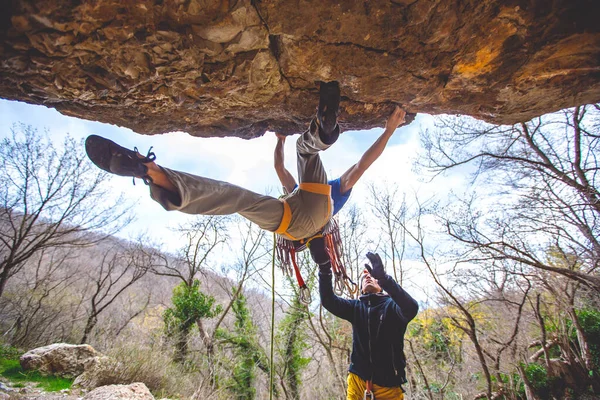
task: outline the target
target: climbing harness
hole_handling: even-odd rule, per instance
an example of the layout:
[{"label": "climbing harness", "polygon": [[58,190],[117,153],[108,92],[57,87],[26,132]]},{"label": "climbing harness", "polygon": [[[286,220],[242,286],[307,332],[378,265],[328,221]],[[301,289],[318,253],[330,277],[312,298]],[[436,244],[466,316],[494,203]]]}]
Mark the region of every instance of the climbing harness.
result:
[{"label": "climbing harness", "polygon": [[[287,232],[292,219],[292,214],[290,206],[285,198],[280,198],[284,207],[284,212],[279,226],[276,230],[275,233],[288,239],[294,241],[299,240]],[[297,189],[304,191],[324,195],[331,197],[331,186],[327,184],[306,182],[300,184]],[[331,205],[329,201],[328,206],[328,215],[332,214]]]},{"label": "climbing harness", "polygon": [[367,380],[366,383],[366,388],[364,394],[363,400],[375,400],[375,397],[373,391],[373,385],[372,380]]},{"label": "climbing harness", "polygon": [[342,243],[339,231],[339,226],[336,219],[332,218],[320,232],[310,238],[293,241],[279,234],[277,235],[276,254],[281,266],[283,270],[288,276],[295,275],[300,291],[300,301],[304,304],[308,305],[312,301],[310,292],[302,276],[297,261],[296,254],[303,251],[310,246],[310,242],[316,238],[324,238],[326,248],[332,267],[332,271],[335,277],[335,293],[340,297],[346,290],[351,297],[357,292],[358,286],[350,279],[342,262]]}]

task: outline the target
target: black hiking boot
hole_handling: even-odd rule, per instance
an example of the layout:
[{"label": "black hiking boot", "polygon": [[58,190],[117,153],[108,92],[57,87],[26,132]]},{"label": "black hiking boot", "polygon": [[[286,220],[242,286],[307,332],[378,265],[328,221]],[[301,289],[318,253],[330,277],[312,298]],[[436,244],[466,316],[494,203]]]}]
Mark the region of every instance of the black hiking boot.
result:
[{"label": "black hiking boot", "polygon": [[89,135],[85,142],[85,146],[86,152],[91,161],[99,168],[115,175],[141,178],[147,186],[153,181],[147,174],[148,168],[143,164],[153,162],[156,158],[155,154],[149,150],[145,157],[141,157],[136,147],[133,151],[121,146],[108,139],[95,135]]},{"label": "black hiking boot", "polygon": [[317,111],[317,119],[319,127],[319,134],[322,141],[326,144],[333,144],[337,139],[339,135],[339,127],[337,123],[337,117],[339,112],[340,96],[339,82],[335,81],[329,82],[320,82],[320,96],[319,105]]}]

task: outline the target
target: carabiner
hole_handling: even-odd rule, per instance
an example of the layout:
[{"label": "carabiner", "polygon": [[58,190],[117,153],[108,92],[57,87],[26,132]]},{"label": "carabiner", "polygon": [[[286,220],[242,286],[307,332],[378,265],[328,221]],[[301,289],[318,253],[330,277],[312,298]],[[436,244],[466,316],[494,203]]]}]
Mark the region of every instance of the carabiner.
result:
[{"label": "carabiner", "polygon": [[375,400],[375,398],[373,392],[367,389],[366,391],[365,389],[363,400]]},{"label": "carabiner", "polygon": [[345,287],[344,283],[344,279],[341,273],[336,273],[335,275],[334,288],[334,293],[338,296],[342,296],[344,292]]},{"label": "carabiner", "polygon": [[306,285],[300,287],[299,298],[300,302],[305,305],[307,306],[311,304],[312,300],[310,291]]}]

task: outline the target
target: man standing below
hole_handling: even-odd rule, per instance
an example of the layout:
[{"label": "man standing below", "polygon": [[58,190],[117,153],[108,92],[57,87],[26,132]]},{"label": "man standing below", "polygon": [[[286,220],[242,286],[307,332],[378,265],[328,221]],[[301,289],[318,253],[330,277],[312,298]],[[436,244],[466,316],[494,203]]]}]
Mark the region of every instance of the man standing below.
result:
[{"label": "man standing below", "polygon": [[418,313],[418,303],[386,273],[381,259],[378,254],[366,253],[371,265],[365,264],[366,269],[359,281],[361,295],[358,300],[344,299],[335,295],[332,288],[331,264],[323,240],[319,238],[312,241],[309,246],[313,260],[319,265],[319,290],[321,302],[324,308],[336,316],[350,322],[353,329],[353,346],[347,381],[347,400],[375,399],[379,400],[404,399],[401,385],[406,382],[405,374],[404,337],[407,325]]},{"label": "man standing below", "polygon": [[[333,216],[345,205],[351,193],[351,190],[365,172],[379,157],[382,153],[392,135],[399,126],[405,123],[406,112],[397,105],[385,124],[385,130],[381,135],[362,156],[358,162],[351,167],[338,178],[333,180],[329,180],[328,183],[331,187],[331,195],[333,202]],[[278,139],[274,153],[274,166],[280,181],[287,193],[292,193],[297,185],[293,175],[284,167],[284,147],[286,136],[282,135],[276,133]]]}]

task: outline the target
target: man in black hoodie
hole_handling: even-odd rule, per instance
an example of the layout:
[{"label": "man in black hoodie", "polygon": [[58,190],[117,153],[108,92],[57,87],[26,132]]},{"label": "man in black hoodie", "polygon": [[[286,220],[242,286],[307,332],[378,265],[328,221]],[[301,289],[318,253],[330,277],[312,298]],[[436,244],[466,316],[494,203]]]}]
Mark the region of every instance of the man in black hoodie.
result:
[{"label": "man in black hoodie", "polygon": [[366,269],[360,279],[361,295],[358,300],[344,299],[335,295],[332,288],[331,264],[322,237],[311,241],[309,248],[313,259],[319,266],[319,291],[322,306],[336,316],[351,322],[353,329],[353,346],[349,368],[347,400],[375,399],[380,400],[395,399],[403,399],[402,384],[406,382],[405,374],[404,337],[407,325],[418,313],[418,303],[398,285],[391,276],[386,274],[382,261],[378,254],[366,253],[371,265],[365,265]]}]

